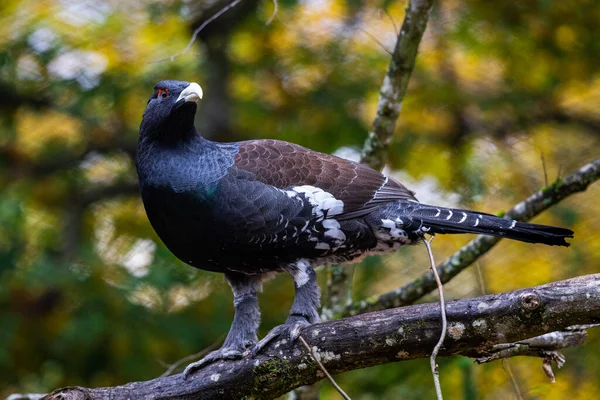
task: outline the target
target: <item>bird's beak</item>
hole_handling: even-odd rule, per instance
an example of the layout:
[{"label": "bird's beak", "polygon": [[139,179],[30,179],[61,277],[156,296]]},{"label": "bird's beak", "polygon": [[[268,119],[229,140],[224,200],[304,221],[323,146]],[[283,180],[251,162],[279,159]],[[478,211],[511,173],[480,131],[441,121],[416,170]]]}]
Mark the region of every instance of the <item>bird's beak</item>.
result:
[{"label": "bird's beak", "polygon": [[203,97],[203,93],[202,89],[198,83],[192,82],[181,92],[177,100],[178,103],[181,100],[185,100],[185,102],[193,102],[197,103]]}]

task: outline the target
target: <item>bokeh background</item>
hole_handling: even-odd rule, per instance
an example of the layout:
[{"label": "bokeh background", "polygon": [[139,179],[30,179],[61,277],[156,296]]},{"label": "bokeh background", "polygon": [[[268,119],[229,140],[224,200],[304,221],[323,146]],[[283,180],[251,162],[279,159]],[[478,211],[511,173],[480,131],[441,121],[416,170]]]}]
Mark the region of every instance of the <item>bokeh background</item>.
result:
[{"label": "bokeh background", "polygon": [[[265,25],[273,10],[273,2],[245,0],[203,30],[189,53],[172,61],[166,59],[183,51],[194,29],[227,3],[222,1],[4,0],[0,3],[0,398],[15,392],[45,392],[64,385],[107,386],[156,377],[175,361],[223,339],[233,318],[232,296],[221,275],[188,268],[170,254],[151,229],[139,199],[133,162],[141,114],[156,82],[166,78],[196,81],[205,89],[196,124],[207,138],[225,141],[264,138],[289,140],[321,151],[356,156],[374,116],[377,96],[404,13],[405,2],[373,0],[283,0],[272,24]],[[600,155],[600,4],[596,0],[503,2],[443,0],[435,5],[390,150],[389,172],[417,191],[421,201],[478,209],[493,213],[504,211],[559,176],[565,176]],[[501,292],[600,271],[600,185],[594,184],[587,192],[570,197],[534,221],[573,228],[577,234],[568,250],[505,241],[447,286],[447,297],[454,298]],[[479,366],[464,358],[441,358],[441,379],[447,398],[482,399],[518,398],[509,372],[525,399],[589,399],[600,393],[600,332],[595,330],[584,347],[565,350],[568,362],[551,385],[543,373],[540,360],[521,358]],[[338,381],[354,399],[421,399],[435,396],[427,360],[416,360],[345,373]],[[353,294],[357,299],[400,286],[428,270],[425,250],[422,246],[368,259],[356,270]],[[290,277],[282,276],[267,284],[260,300],[263,313],[262,335],[285,319],[294,292]],[[439,237],[432,243],[439,262],[472,238],[467,236]],[[321,392],[323,400],[339,397],[326,383]]]}]

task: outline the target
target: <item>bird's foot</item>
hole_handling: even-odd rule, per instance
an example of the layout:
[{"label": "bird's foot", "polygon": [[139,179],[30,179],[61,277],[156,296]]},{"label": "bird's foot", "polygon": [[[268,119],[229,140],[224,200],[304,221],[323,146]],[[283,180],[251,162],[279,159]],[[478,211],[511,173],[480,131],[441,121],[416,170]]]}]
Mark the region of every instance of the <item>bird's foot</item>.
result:
[{"label": "bird's foot", "polygon": [[293,344],[300,335],[300,331],[305,327],[312,325],[304,316],[294,315],[290,315],[284,324],[275,327],[261,340],[251,349],[253,357],[269,343],[281,335],[289,338],[290,344]]},{"label": "bird's foot", "polygon": [[200,360],[192,363],[187,366],[183,372],[184,379],[186,379],[194,372],[210,364],[218,361],[229,360],[237,360],[243,358],[246,353],[246,350],[241,349],[233,347],[223,347],[218,350],[214,351],[210,353]]}]

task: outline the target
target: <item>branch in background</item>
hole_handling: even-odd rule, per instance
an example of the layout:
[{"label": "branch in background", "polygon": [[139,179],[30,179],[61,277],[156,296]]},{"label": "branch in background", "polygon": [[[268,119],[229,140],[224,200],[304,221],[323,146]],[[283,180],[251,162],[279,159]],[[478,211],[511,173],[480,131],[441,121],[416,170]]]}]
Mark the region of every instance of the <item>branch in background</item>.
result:
[{"label": "branch in background", "polygon": [[[378,170],[382,169],[387,159],[387,148],[393,135],[395,126],[400,112],[401,106],[415,62],[419,45],[426,27],[433,2],[432,0],[411,0],[407,6],[405,18],[397,39],[389,66],[380,91],[376,116],[364,145],[360,162]],[[340,316],[342,311],[352,302],[351,289],[354,267],[350,266],[341,267],[337,266],[329,269],[327,290],[322,315],[326,318],[334,318]]]},{"label": "branch in background", "polygon": [[[600,158],[580,168],[577,172],[558,180],[534,194],[524,201],[519,203],[505,214],[506,218],[515,219],[521,221],[527,221],[558,202],[575,193],[585,191],[590,184],[600,179]],[[385,309],[410,304],[436,288],[436,282],[431,272],[400,288],[373,298],[357,302],[346,308],[345,315],[351,315],[369,311]],[[437,267],[438,272],[444,284],[446,283],[490,250],[501,239],[496,237],[478,236]]]},{"label": "branch in background", "polygon": [[[460,354],[478,358],[488,356],[497,344],[518,342],[550,332],[559,331],[576,324],[600,324],[600,273],[511,292],[448,302],[447,309],[449,324],[447,340],[439,355],[453,355]],[[298,340],[291,348],[286,337],[281,337],[271,342],[256,358],[211,364],[194,374],[193,378],[184,380],[182,374],[110,388],[91,389],[72,387],[55,390],[47,399],[106,399],[153,398],[172,399],[193,398],[214,399],[252,397],[274,399],[296,387],[313,383],[324,378],[311,356]],[[334,374],[375,365],[403,360],[428,357],[440,334],[439,303],[430,303],[374,312],[334,321],[311,325],[302,331],[302,335],[312,349],[321,354],[321,361],[330,373]]]},{"label": "branch in background", "polygon": [[326,293],[323,299],[323,303],[321,311],[321,321],[329,321],[339,318],[347,307],[352,304],[352,281],[355,265],[351,264],[349,265],[337,265],[327,268],[327,280]]},{"label": "branch in background", "polygon": [[364,146],[361,158],[362,163],[378,170],[382,169],[387,159],[387,148],[392,137],[411,74],[414,68],[418,48],[427,25],[429,15],[433,5],[433,0],[411,0],[406,9],[406,13],[383,84],[380,91],[376,116]]},{"label": "branch in background", "polygon": [[[389,65],[380,90],[376,115],[363,147],[360,162],[377,170],[382,170],[387,160],[387,149],[392,138],[401,107],[415,63],[418,49],[428,22],[430,12],[433,6],[433,0],[409,0],[408,5],[405,9],[405,17],[394,48]],[[327,319],[332,319],[340,316],[347,305],[352,304],[352,281],[355,267],[334,266],[328,270],[327,290],[321,314]]]}]

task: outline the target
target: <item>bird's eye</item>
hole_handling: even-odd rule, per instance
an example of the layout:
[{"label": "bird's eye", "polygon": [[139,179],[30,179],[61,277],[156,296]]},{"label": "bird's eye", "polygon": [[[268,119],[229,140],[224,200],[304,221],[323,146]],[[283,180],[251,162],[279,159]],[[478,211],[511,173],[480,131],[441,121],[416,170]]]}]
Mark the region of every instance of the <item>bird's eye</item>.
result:
[{"label": "bird's eye", "polygon": [[169,97],[170,93],[169,89],[159,89],[157,93],[157,97],[160,97],[164,99],[168,97]]}]

